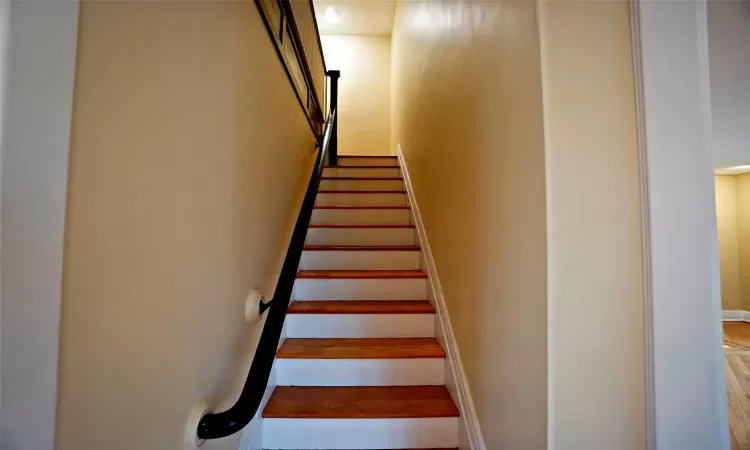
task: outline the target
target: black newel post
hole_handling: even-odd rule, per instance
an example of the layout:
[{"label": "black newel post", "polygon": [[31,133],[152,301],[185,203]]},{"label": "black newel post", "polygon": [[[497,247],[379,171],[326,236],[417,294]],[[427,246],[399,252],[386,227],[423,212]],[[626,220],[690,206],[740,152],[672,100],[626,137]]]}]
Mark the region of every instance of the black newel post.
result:
[{"label": "black newel post", "polygon": [[337,133],[339,113],[337,109],[338,89],[338,82],[340,75],[340,70],[330,70],[326,73],[330,79],[330,111],[337,111],[333,124],[332,131],[332,135],[329,150],[329,165],[333,166],[337,166],[338,148],[338,133]]}]

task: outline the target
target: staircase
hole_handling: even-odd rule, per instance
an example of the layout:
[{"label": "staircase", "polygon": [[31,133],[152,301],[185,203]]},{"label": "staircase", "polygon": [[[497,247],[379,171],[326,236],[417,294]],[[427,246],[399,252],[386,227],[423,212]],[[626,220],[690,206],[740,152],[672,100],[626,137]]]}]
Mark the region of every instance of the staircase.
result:
[{"label": "staircase", "polygon": [[457,447],[459,411],[445,387],[446,353],[435,338],[435,310],[427,300],[427,275],[420,269],[422,261],[400,168],[396,157],[377,157],[339,156],[339,167],[325,167],[288,313],[284,341],[278,350],[275,366],[277,385],[263,412],[263,433],[264,449],[448,449]]}]

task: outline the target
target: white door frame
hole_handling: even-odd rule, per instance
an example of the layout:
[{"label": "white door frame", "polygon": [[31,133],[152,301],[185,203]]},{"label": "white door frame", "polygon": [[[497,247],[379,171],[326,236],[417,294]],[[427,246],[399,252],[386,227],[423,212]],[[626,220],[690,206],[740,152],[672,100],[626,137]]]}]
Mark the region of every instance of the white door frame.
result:
[{"label": "white door frame", "polygon": [[6,82],[3,91],[1,186],[0,272],[0,383],[2,416],[0,422],[0,448],[16,449],[55,450],[60,315],[62,298],[63,254],[67,183],[78,25],[78,0],[47,1],[13,0],[11,4]]},{"label": "white door frame", "polygon": [[637,99],[641,186],[645,295],[647,446],[648,450],[688,450],[729,449],[729,438],[722,341],[720,291],[718,283],[718,251],[711,151],[711,120],[706,0],[679,2],[652,0],[631,0],[631,27]]}]

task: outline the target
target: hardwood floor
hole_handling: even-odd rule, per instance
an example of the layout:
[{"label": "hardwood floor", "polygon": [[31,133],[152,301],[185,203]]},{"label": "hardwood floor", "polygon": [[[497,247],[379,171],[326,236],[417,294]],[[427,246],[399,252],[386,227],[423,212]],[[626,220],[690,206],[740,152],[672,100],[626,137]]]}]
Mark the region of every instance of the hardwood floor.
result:
[{"label": "hardwood floor", "polygon": [[725,344],[735,348],[739,348],[750,349],[750,323],[740,322],[723,322],[724,336]]},{"label": "hardwood floor", "polygon": [[736,322],[724,322],[725,362],[726,383],[728,402],[731,450],[750,450],[750,323]]}]

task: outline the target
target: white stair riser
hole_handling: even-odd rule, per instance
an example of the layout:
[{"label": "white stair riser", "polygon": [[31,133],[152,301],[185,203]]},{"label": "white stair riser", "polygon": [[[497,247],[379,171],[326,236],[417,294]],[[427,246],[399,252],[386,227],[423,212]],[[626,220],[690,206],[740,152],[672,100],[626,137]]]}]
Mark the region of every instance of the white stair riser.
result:
[{"label": "white stair riser", "polygon": [[388,246],[407,245],[415,245],[415,233],[413,228],[309,228],[307,234],[306,244],[311,245],[348,245],[353,246],[357,245],[361,246],[384,245]]},{"label": "white stair riser", "polygon": [[322,225],[407,225],[411,223],[410,209],[314,209],[312,215],[311,224]]},{"label": "white stair riser", "polygon": [[292,338],[401,338],[424,337],[435,337],[434,314],[288,314],[286,321],[288,325],[287,332],[287,337]]},{"label": "white stair riser", "polygon": [[293,300],[423,300],[427,298],[426,279],[338,279],[333,278],[329,279],[296,279],[292,295]]},{"label": "white stair riser", "polygon": [[377,359],[286,359],[282,358],[277,360],[278,371],[277,384],[281,386],[416,386],[441,385],[445,383],[444,375],[445,359],[439,358]]},{"label": "white stair riser", "polygon": [[397,449],[420,448],[445,448],[458,447],[458,418],[445,418],[381,419],[282,419],[268,418],[264,419],[263,447],[270,449]]},{"label": "white stair riser", "polygon": [[355,191],[369,191],[373,190],[382,191],[403,191],[404,188],[402,180],[342,180],[322,179],[318,190],[332,190]]},{"label": "white stair riser", "polygon": [[300,270],[415,270],[420,269],[420,256],[419,251],[364,251],[360,250],[354,251],[327,251],[310,250],[303,252],[299,266]]},{"label": "white stair riser", "polygon": [[318,193],[316,200],[316,206],[407,206],[408,203],[406,194],[400,193],[364,193],[360,194],[344,193]]},{"label": "white stair riser", "polygon": [[399,167],[383,168],[376,167],[370,168],[352,168],[332,167],[324,168],[323,177],[348,177],[365,178],[369,177],[378,178],[401,178],[401,172]]},{"label": "white stair riser", "polygon": [[342,157],[338,159],[337,164],[339,166],[391,166],[398,167],[398,158],[384,158],[362,157],[350,158],[346,157]]}]

